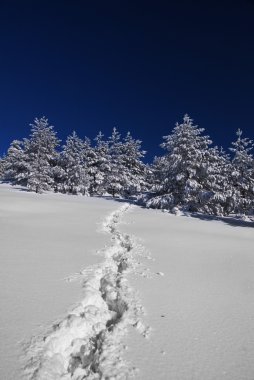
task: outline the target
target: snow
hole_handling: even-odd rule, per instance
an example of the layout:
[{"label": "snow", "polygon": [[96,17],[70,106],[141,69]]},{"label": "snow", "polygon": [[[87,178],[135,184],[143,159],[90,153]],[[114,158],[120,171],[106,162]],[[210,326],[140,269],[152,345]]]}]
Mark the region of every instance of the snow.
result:
[{"label": "snow", "polygon": [[[0,297],[1,303],[0,326],[1,341],[0,378],[7,380],[37,380],[126,379],[132,377],[138,380],[150,379],[199,380],[253,380],[254,368],[254,286],[253,223],[233,221],[228,217],[220,220],[173,215],[156,210],[148,210],[122,202],[114,202],[105,199],[48,194],[39,195],[11,189],[7,186],[0,185],[1,246],[0,267]],[[25,376],[22,376],[19,362],[24,350],[21,342],[30,342],[25,346]]]},{"label": "snow", "polygon": [[124,347],[121,341],[129,326],[134,327],[141,335],[146,336],[148,332],[141,319],[142,309],[125,279],[124,272],[135,265],[135,257],[139,252],[140,248],[130,236],[118,231],[117,226],[123,214],[131,207],[127,203],[108,216],[103,225],[105,231],[111,234],[111,244],[103,249],[105,261],[97,265],[89,276],[85,271],[80,275],[84,282],[84,298],[64,319],[54,326],[47,335],[35,340],[28,351],[30,357],[26,365],[25,374],[27,379],[46,380],[58,380],[63,379],[67,380],[96,379],[102,378],[107,379],[126,379],[134,373],[134,369],[121,359]]},{"label": "snow", "polygon": [[124,357],[139,369],[135,379],[213,380],[217,379],[238,380],[252,380],[254,373],[254,259],[253,248],[254,244],[253,223],[231,224],[231,220],[225,218],[225,222],[214,220],[201,220],[189,217],[171,215],[159,211],[137,208],[125,218],[126,224],[120,228],[130,234],[135,233],[150,252],[152,260],[142,260],[143,270],[140,276],[131,276],[131,285],[139,290],[139,295],[146,312],[145,322],[153,328],[149,339],[145,340],[130,331],[125,340],[125,344],[129,347]]},{"label": "snow", "polygon": [[101,261],[101,256],[94,254],[108,242],[108,236],[100,232],[103,218],[117,207],[115,202],[94,198],[47,194],[40,195],[11,188],[5,185],[0,185],[0,237],[1,241],[0,276],[0,378],[6,380],[21,379],[20,372],[21,363],[19,359],[23,351],[23,343],[28,340],[34,335],[38,335],[60,318],[76,303],[82,298],[82,288],[78,282],[66,281],[69,276],[79,272],[88,267]]}]

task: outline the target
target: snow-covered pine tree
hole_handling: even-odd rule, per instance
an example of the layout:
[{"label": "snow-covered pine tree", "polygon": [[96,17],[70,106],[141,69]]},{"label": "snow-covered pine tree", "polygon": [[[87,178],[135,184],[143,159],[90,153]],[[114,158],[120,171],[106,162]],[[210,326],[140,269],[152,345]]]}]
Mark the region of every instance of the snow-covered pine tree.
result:
[{"label": "snow-covered pine tree", "polygon": [[158,195],[167,193],[168,187],[168,183],[167,185],[168,177],[168,163],[167,156],[163,155],[165,156],[156,156],[150,166],[150,169],[148,178],[149,190],[153,193]]},{"label": "snow-covered pine tree", "polygon": [[56,193],[59,192],[65,193],[64,185],[66,178],[66,172],[64,169],[64,163],[62,159],[62,150],[58,155],[56,161],[56,166],[55,164],[52,168],[52,172],[54,184],[53,186],[54,190]]},{"label": "snow-covered pine tree", "polygon": [[89,174],[90,176],[90,191],[91,195],[102,195],[106,190],[106,181],[110,168],[109,144],[109,143],[103,139],[104,136],[100,131],[94,139],[96,143],[94,149],[94,156],[93,160],[90,160]]},{"label": "snow-covered pine tree", "polygon": [[86,146],[83,140],[78,137],[75,131],[71,135],[67,137],[66,143],[63,147],[63,150],[60,155],[59,163],[64,173],[60,172],[62,176],[62,180],[58,187],[61,191],[65,193],[76,194],[80,194],[84,195],[88,193],[89,181],[88,174],[85,165],[85,152]]},{"label": "snow-covered pine tree", "polygon": [[5,158],[7,157],[0,157],[0,179],[1,181],[4,180],[5,166]]},{"label": "snow-covered pine tree", "polygon": [[208,147],[213,143],[208,136],[202,135],[205,130],[193,124],[189,116],[185,114],[182,125],[177,123],[171,134],[164,137],[165,142],[160,146],[168,151],[165,156],[156,158],[151,168],[153,173],[154,184],[152,188],[152,193],[148,200],[145,201],[148,207],[163,208],[172,210],[175,206],[183,208],[190,211],[203,211],[213,213],[222,213],[224,205],[228,202],[228,198],[223,198],[224,203],[220,207],[216,207],[216,198],[222,197],[223,188],[222,183],[225,178],[222,169],[225,159],[219,153],[218,149]]},{"label": "snow-covered pine tree", "polygon": [[[154,208],[164,208],[162,205],[163,200],[162,199],[162,194],[165,194],[163,187],[165,183],[166,172],[167,164],[165,156],[158,157],[156,156],[151,164],[147,164],[145,168],[145,179],[146,189],[139,196],[138,194],[137,203],[144,206]],[[164,207],[167,208],[169,207]]]},{"label": "snow-covered pine tree", "polygon": [[86,173],[88,182],[87,193],[88,194],[93,195],[97,192],[93,185],[94,183],[94,177],[96,174],[96,169],[95,167],[97,163],[97,156],[95,148],[91,144],[91,140],[87,137],[85,137],[84,144],[83,163],[84,173]]},{"label": "snow-covered pine tree", "polygon": [[22,140],[24,141],[14,140],[11,144],[8,150],[7,155],[4,160],[4,179],[13,183],[14,184],[19,184],[25,186],[27,185],[28,178],[30,170],[30,167],[27,154],[26,155],[27,143],[28,143],[27,139]]},{"label": "snow-covered pine tree", "polygon": [[141,149],[141,141],[133,139],[129,131],[123,141],[119,158],[120,163],[123,170],[122,174],[123,184],[122,194],[126,196],[137,194],[137,193],[146,189],[145,174],[146,167],[142,160],[146,152]]},{"label": "snow-covered pine tree", "polygon": [[53,188],[54,182],[53,172],[52,167],[56,165],[57,156],[58,154],[56,149],[60,142],[57,137],[52,125],[49,125],[48,120],[44,117],[38,119],[37,117],[31,125],[31,131],[30,138],[26,142],[26,147],[25,152],[27,160],[29,164],[29,173],[27,183],[27,187],[31,190],[40,193],[45,190],[49,190]]},{"label": "snow-covered pine tree", "polygon": [[124,188],[124,167],[121,158],[122,153],[123,149],[123,145],[121,141],[121,136],[119,132],[114,128],[110,137],[109,138],[109,170],[105,178],[105,190],[114,197],[117,195],[122,195]]},{"label": "snow-covered pine tree", "polygon": [[185,115],[182,124],[177,123],[171,134],[164,137],[165,142],[160,145],[167,151],[166,159],[167,165],[166,169],[164,166],[165,175],[163,183],[163,193],[170,194],[173,205],[183,206],[189,210],[193,211],[197,211],[197,195],[202,188],[202,184],[204,173],[203,167],[208,148],[213,143],[208,136],[203,136],[204,129],[192,124],[192,119],[187,115]]},{"label": "snow-covered pine tree", "polygon": [[211,147],[205,152],[205,156],[202,165],[203,175],[200,181],[202,186],[197,196],[197,209],[206,213],[218,215],[227,215],[234,211],[237,200],[237,195],[232,185],[230,178],[231,164],[229,156],[224,152],[222,148],[220,149],[217,147]]},{"label": "snow-covered pine tree", "polygon": [[233,154],[232,165],[232,170],[231,174],[233,186],[238,193],[239,197],[235,210],[238,214],[239,213],[247,214],[254,211],[254,163],[253,156],[251,152],[254,146],[253,141],[248,138],[242,138],[242,130],[238,129],[236,133],[237,139],[232,145],[229,149]]},{"label": "snow-covered pine tree", "polygon": [[230,175],[232,171],[231,164],[229,157],[223,150],[216,147],[210,147],[212,142],[208,136],[202,136],[204,129],[193,125],[191,119],[185,114],[184,121],[181,125],[177,124],[170,135],[163,138],[167,141],[161,145],[169,152],[164,156],[155,158],[154,162],[150,167],[152,174],[149,181],[153,183],[150,187],[150,194],[146,194],[140,202],[147,205],[148,207],[169,209],[172,210],[175,206],[179,206],[190,211],[198,211],[218,215],[226,215],[234,211],[239,198],[238,194],[232,183]]}]

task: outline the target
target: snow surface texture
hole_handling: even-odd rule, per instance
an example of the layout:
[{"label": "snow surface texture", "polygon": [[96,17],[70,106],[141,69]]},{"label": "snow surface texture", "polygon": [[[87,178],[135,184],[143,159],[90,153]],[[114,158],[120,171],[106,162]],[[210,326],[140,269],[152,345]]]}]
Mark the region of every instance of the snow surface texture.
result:
[{"label": "snow surface texture", "polygon": [[159,211],[135,208],[132,214],[125,217],[124,231],[142,238],[153,259],[145,263],[150,269],[150,279],[130,276],[129,281],[134,288],[139,290],[141,302],[146,311],[145,320],[152,328],[149,340],[143,340],[131,332],[125,337],[125,342],[130,348],[125,354],[126,358],[139,368],[135,378],[139,380],[248,380],[254,380],[254,224],[227,218],[221,221],[203,217],[197,218],[173,215]]},{"label": "snow surface texture", "polygon": [[23,363],[19,361],[23,348],[23,342],[27,342],[33,335],[37,336],[46,331],[48,326],[63,319],[66,314],[83,296],[83,289],[78,281],[66,281],[71,273],[76,273],[83,269],[99,263],[103,258],[96,252],[109,243],[109,235],[101,232],[101,225],[106,216],[115,210],[120,205],[115,202],[98,198],[71,196],[48,193],[40,195],[0,184],[0,239],[1,243],[0,266],[0,380],[20,380]]},{"label": "snow surface texture", "polygon": [[[115,202],[98,199],[49,194],[38,195],[19,191],[0,186],[1,247],[0,266],[0,300],[1,304],[0,323],[0,380],[21,380],[21,371],[17,372],[17,354],[15,344],[22,339],[24,330],[27,336],[35,335],[27,353],[30,359],[27,363],[25,380],[90,379],[127,378],[133,375],[136,380],[253,380],[254,376],[254,237],[253,223],[233,220],[226,218],[222,221],[203,216],[196,218],[172,215],[155,210],[147,210],[125,204],[119,208]],[[142,248],[131,235],[141,237],[153,258],[148,261]],[[95,234],[96,222],[110,213],[104,224],[105,234]],[[84,284],[84,298],[66,317],[66,309],[82,298],[78,279]],[[39,335],[31,321],[36,321],[43,326],[44,335]],[[64,316],[45,334],[45,328],[59,315]],[[99,256],[89,254],[90,250],[97,250],[103,246]],[[105,246],[108,235],[112,238],[111,245]],[[143,338],[151,331],[146,326],[151,326],[152,330],[148,340]],[[130,287],[139,290],[138,298]],[[120,225],[123,216],[126,223]],[[106,258],[101,264],[101,255]],[[14,366],[16,371],[9,371]]]},{"label": "snow surface texture", "polygon": [[80,275],[84,282],[84,298],[71,312],[67,317],[53,327],[52,331],[47,335],[34,341],[29,348],[28,355],[30,359],[26,367],[26,379],[41,380],[51,380],[70,379],[74,380],[91,379],[126,379],[135,373],[135,369],[122,360],[122,355],[125,347],[122,343],[122,338],[127,330],[128,326],[134,326],[143,337],[147,337],[150,329],[144,325],[141,319],[143,309],[133,291],[128,285],[125,273],[136,268],[135,257],[143,250],[130,235],[118,232],[117,226],[121,217],[131,206],[126,203],[107,218],[104,224],[104,230],[111,235],[111,245],[103,250],[105,261],[97,266],[83,271]]}]

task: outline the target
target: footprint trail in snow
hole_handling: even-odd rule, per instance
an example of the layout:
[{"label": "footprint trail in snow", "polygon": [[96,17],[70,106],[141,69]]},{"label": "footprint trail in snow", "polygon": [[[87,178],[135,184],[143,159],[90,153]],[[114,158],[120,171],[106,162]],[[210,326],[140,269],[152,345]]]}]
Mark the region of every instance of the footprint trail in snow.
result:
[{"label": "footprint trail in snow", "polygon": [[137,263],[136,258],[143,250],[133,237],[118,231],[118,224],[124,213],[134,206],[125,204],[108,216],[103,224],[103,229],[111,235],[111,244],[101,251],[105,258],[104,262],[81,272],[84,290],[84,298],[68,315],[65,319],[53,326],[50,332],[43,337],[34,339],[30,345],[27,354],[28,358],[25,368],[26,379],[33,380],[72,380],[95,379],[125,379],[130,377],[135,373],[135,369],[123,360],[122,356],[125,348],[122,342],[122,337],[126,334],[128,327],[133,326],[145,337],[149,335],[149,327],[145,326],[141,319],[143,310],[134,292],[129,286],[125,274],[136,269]]}]

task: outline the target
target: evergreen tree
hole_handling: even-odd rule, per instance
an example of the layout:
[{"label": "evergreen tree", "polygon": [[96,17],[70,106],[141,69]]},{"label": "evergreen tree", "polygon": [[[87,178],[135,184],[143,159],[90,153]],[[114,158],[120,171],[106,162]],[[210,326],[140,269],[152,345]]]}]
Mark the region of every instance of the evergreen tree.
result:
[{"label": "evergreen tree", "polygon": [[99,146],[105,150],[106,154],[103,155],[104,159],[103,167],[104,169],[104,186],[106,191],[114,196],[116,195],[125,196],[129,196],[146,189],[145,176],[145,170],[146,168],[144,164],[141,160],[144,156],[145,152],[141,150],[141,141],[133,139],[130,133],[128,133],[122,142],[120,133],[114,128],[107,144]]},{"label": "evergreen tree", "polygon": [[212,147],[207,150],[202,166],[203,170],[203,177],[201,183],[202,186],[198,194],[197,201],[197,209],[200,211],[217,215],[227,215],[234,210],[237,199],[237,195],[232,186],[229,174],[231,170],[231,163],[228,155],[224,152],[222,148],[219,151],[218,147]]},{"label": "evergreen tree", "polygon": [[187,207],[190,210],[196,211],[197,205],[196,203],[197,195],[202,188],[202,183],[204,175],[204,165],[209,145],[212,143],[208,136],[203,136],[202,134],[204,130],[192,124],[192,121],[188,115],[185,115],[182,124],[177,123],[171,134],[164,137],[165,142],[160,146],[168,151],[165,160],[163,163],[163,175],[161,191],[165,194],[169,194],[172,205],[178,205]]},{"label": "evergreen tree", "polygon": [[141,159],[143,158],[146,152],[141,150],[141,141],[133,139],[129,131],[123,141],[123,143],[120,152],[119,160],[122,168],[123,169],[122,173],[123,185],[122,193],[127,196],[135,194],[146,189],[145,174],[145,166]]},{"label": "evergreen tree", "polygon": [[29,173],[27,183],[27,187],[31,190],[39,193],[43,191],[52,189],[54,185],[54,179],[52,167],[56,166],[57,156],[56,148],[60,142],[56,136],[56,132],[53,130],[53,126],[49,125],[48,120],[44,117],[38,119],[37,117],[31,125],[31,131],[30,138],[26,142],[26,148],[25,150],[26,158],[29,164]]},{"label": "evergreen tree", "polygon": [[253,156],[251,152],[254,146],[253,141],[248,138],[242,138],[242,132],[239,128],[236,133],[237,139],[232,145],[229,149],[234,155],[232,161],[232,169],[231,173],[232,181],[234,187],[238,193],[238,203],[235,211],[239,213],[246,213],[250,212],[253,208],[254,196],[254,163]]},{"label": "evergreen tree", "polygon": [[148,168],[146,180],[148,184],[148,188],[152,193],[157,194],[163,194],[167,192],[167,188],[168,188],[166,177],[167,177],[168,166],[166,156],[155,156],[152,163]]},{"label": "evergreen tree", "polygon": [[15,140],[12,142],[8,150],[7,155],[4,161],[4,180],[10,181],[14,184],[19,184],[25,186],[27,185],[28,178],[29,174],[29,170],[30,166],[28,161],[28,157],[26,153],[27,145],[28,144],[27,139],[22,140],[24,141]]},{"label": "evergreen tree", "polygon": [[110,162],[109,147],[109,143],[103,139],[104,135],[100,132],[95,139],[96,144],[94,150],[94,156],[93,161],[90,161],[89,173],[90,175],[90,192],[93,196],[95,194],[102,195],[106,190],[107,177],[110,170]]},{"label": "evergreen tree", "polygon": [[0,157],[0,180],[4,180],[5,168],[5,161],[6,157]]},{"label": "evergreen tree", "polygon": [[60,166],[64,172],[58,171],[58,176],[63,179],[58,186],[59,191],[75,194],[81,193],[82,195],[87,194],[87,190],[89,185],[89,180],[86,168],[85,167],[85,152],[86,146],[84,142],[77,136],[76,132],[73,132],[72,135],[68,136],[59,160]]},{"label": "evergreen tree", "polygon": [[146,197],[145,202],[148,207],[172,209],[176,206],[191,211],[198,211],[215,214],[223,214],[231,212],[234,208],[235,204],[235,195],[231,185],[227,178],[230,166],[230,161],[226,155],[216,147],[211,149],[212,142],[209,137],[203,135],[204,129],[194,125],[188,115],[185,115],[182,125],[177,123],[171,134],[164,137],[165,142],[161,146],[167,150],[167,154],[162,157],[156,158],[151,168],[153,181],[152,192],[150,196]]},{"label": "evergreen tree", "polygon": [[94,147],[92,147],[90,139],[86,137],[84,141],[83,162],[83,167],[85,171],[86,174],[87,172],[87,177],[89,184],[88,188],[87,189],[88,193],[92,195],[96,194],[96,186],[94,186],[94,183],[97,171],[96,164],[97,166],[97,155]]},{"label": "evergreen tree", "polygon": [[121,136],[115,127],[109,139],[109,170],[105,178],[105,190],[114,197],[118,195],[122,194],[124,187],[124,167],[121,161],[121,157],[123,146],[121,140]]}]

